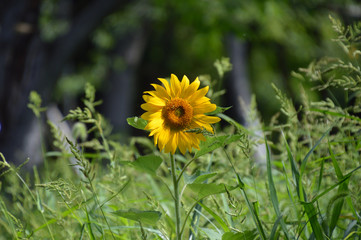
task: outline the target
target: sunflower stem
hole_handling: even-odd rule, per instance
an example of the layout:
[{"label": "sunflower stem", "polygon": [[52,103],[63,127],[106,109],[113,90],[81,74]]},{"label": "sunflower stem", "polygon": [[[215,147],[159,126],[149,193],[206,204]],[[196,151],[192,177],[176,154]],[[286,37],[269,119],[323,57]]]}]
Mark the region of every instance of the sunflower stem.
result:
[{"label": "sunflower stem", "polygon": [[171,173],[173,182],[174,192],[173,196],[174,196],[175,215],[176,219],[176,238],[177,240],[181,240],[182,236],[182,232],[180,226],[181,225],[180,208],[179,188],[179,182],[177,178],[176,171],[176,163],[173,154],[170,154],[171,164]]}]

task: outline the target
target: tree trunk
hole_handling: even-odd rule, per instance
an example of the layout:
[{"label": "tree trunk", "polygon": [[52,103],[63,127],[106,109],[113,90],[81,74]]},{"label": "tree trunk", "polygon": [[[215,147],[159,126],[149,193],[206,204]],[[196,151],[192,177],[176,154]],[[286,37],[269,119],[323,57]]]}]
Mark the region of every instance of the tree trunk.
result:
[{"label": "tree trunk", "polygon": [[[31,90],[39,92],[45,103],[49,103],[53,89],[67,62],[73,55],[77,49],[97,26],[105,16],[117,10],[130,2],[130,0],[121,1],[115,0],[94,0],[81,9],[76,18],[71,22],[69,31],[50,44],[41,41],[38,29],[39,13],[41,5],[41,0],[14,0],[1,3],[0,13],[0,117],[1,130],[0,135],[0,152],[4,153],[7,159],[17,164],[24,161],[27,156],[33,164],[41,161],[41,138],[34,129],[36,120],[31,110],[27,108],[28,97]],[[73,5],[82,3],[73,1]]]}]

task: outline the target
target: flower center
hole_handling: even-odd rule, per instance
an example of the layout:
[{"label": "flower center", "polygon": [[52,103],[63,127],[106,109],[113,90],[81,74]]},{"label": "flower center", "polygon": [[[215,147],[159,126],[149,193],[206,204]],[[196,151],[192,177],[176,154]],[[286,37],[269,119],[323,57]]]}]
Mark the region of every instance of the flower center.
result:
[{"label": "flower center", "polygon": [[179,98],[174,98],[166,103],[162,110],[162,116],[165,120],[165,124],[169,126],[171,128],[177,130],[182,130],[186,128],[191,122],[193,115],[193,108],[186,100]]}]

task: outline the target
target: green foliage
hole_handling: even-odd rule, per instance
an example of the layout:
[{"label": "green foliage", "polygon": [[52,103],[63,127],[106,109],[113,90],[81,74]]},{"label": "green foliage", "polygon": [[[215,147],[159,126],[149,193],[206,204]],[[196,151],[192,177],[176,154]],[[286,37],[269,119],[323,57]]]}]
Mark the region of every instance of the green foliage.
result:
[{"label": "green foliage", "polygon": [[[32,174],[20,170],[23,165],[13,167],[0,152],[1,183],[0,188],[0,239],[174,239],[176,226],[173,199],[179,199],[180,207],[181,236],[185,239],[360,239],[361,213],[361,160],[360,78],[358,51],[361,26],[357,24],[350,27],[343,27],[338,20],[331,19],[338,36],[335,41],[345,53],[342,59],[329,57],[313,62],[309,66],[293,73],[295,79],[315,84],[314,90],[321,92],[326,98],[315,101],[300,87],[302,105],[295,107],[295,101],[274,84],[275,93],[272,97],[279,102],[279,111],[263,129],[264,137],[252,129],[247,129],[225,114],[226,108],[218,108],[214,113],[224,120],[224,128],[216,127],[216,134],[206,136],[207,140],[200,145],[200,150],[185,155],[175,154],[170,163],[168,155],[158,151],[151,140],[146,137],[132,137],[128,144],[123,145],[114,140],[110,126],[96,109],[101,102],[96,100],[95,87],[86,83],[83,105],[71,110],[63,120],[73,126],[73,136],[66,136],[50,121],[47,125],[52,136],[52,147],[46,150],[44,167],[34,167]],[[32,92],[29,106],[40,120],[43,109],[40,96]],[[143,130],[147,123],[138,117],[128,118],[129,125]],[[271,11],[279,12],[284,10],[271,3]],[[273,36],[283,37],[283,33],[273,28]],[[259,155],[259,147],[265,147],[265,156]],[[257,115],[256,105],[252,104],[252,114]],[[200,133],[207,134],[203,129],[191,129]],[[179,195],[174,194],[176,185],[179,189]],[[170,169],[173,174],[170,179]]]},{"label": "green foliage", "polygon": [[118,210],[113,213],[124,218],[136,221],[141,222],[146,224],[155,225],[158,220],[159,220],[161,216],[161,212],[157,211],[140,211],[136,209],[132,209],[128,210]]},{"label": "green foliage", "polygon": [[139,117],[132,117],[127,119],[128,124],[133,127],[141,130],[144,130],[146,125],[147,125],[147,121]]},{"label": "green foliage", "polygon": [[212,137],[207,138],[207,140],[206,141],[201,143],[200,150],[196,152],[195,157],[196,158],[213,151],[218,148],[223,147],[226,145],[239,140],[245,136],[241,134],[237,134],[237,135],[228,136]]},{"label": "green foliage", "polygon": [[192,184],[188,184],[188,188],[196,194],[196,199],[200,199],[199,200],[205,197],[216,194],[228,192],[236,188],[237,187],[233,187],[227,186],[223,184],[217,184],[211,183],[207,184],[203,183],[190,183]]},{"label": "green foliage", "polygon": [[155,174],[157,169],[158,169],[163,160],[162,159],[161,157],[153,155],[149,155],[145,156],[142,156],[136,159],[135,161],[131,162],[132,165],[137,168],[146,172],[150,174]]},{"label": "green foliage", "polygon": [[34,115],[38,118],[40,117],[41,112],[43,112],[47,109],[43,107],[41,107],[42,100],[40,96],[37,92],[33,91],[31,91],[29,97],[29,102],[27,106],[33,111]]},{"label": "green foliage", "polygon": [[219,60],[216,60],[214,64],[214,65],[218,73],[220,79],[223,79],[225,73],[231,71],[232,69],[232,65],[229,58],[223,58]]}]

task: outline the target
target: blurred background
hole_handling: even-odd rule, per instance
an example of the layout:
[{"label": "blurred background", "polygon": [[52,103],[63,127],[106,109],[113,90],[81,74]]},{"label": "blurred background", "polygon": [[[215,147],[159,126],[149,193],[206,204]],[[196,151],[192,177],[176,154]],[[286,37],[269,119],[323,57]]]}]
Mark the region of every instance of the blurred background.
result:
[{"label": "blurred background", "polygon": [[[299,102],[299,81],[291,77],[291,72],[307,66],[311,61],[324,56],[337,56],[342,53],[331,39],[335,37],[328,15],[340,19],[345,25],[361,20],[361,4],[354,0],[268,0],[243,1],[239,0],[44,0],[1,0],[0,5],[0,150],[11,162],[20,163],[28,157],[35,163],[41,161],[41,129],[34,115],[27,106],[30,91],[36,90],[43,99],[43,104],[63,115],[80,104],[86,82],[93,84],[97,90],[97,98],[104,101],[98,109],[110,122],[120,141],[125,142],[130,135],[139,134],[127,126],[126,117],[141,115],[142,92],[151,89],[150,83],[157,82],[157,77],[169,77],[172,72],[180,78],[185,74],[192,80],[199,75],[209,75],[205,79],[218,82],[213,87],[226,90],[226,94],[215,101],[222,106],[234,106],[227,113],[239,121],[244,121],[240,97],[247,106],[253,93],[256,97],[257,107],[262,121],[267,122],[279,109],[271,83],[293,98],[295,104]],[[223,57],[230,58],[233,68],[221,82],[213,62]],[[318,92],[313,92],[311,97],[318,98]],[[306,90],[310,83],[304,82]]]}]

